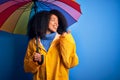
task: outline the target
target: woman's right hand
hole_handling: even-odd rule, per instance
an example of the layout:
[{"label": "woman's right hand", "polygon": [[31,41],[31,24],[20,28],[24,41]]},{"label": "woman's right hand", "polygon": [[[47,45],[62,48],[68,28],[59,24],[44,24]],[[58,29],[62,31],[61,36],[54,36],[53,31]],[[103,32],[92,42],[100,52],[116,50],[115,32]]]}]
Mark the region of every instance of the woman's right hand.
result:
[{"label": "woman's right hand", "polygon": [[35,53],[33,57],[33,60],[36,62],[41,62],[41,54],[39,53]]}]

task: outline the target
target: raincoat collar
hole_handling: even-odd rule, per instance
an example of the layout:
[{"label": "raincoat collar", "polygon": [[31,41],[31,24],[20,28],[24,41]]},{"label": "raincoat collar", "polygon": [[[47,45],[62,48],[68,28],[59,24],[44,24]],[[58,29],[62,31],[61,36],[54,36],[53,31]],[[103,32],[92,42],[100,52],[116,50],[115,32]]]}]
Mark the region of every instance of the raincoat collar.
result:
[{"label": "raincoat collar", "polygon": [[[59,41],[58,40],[59,40],[60,34],[56,33],[55,37],[51,43],[50,47],[49,47],[48,52],[50,50],[51,47],[57,44]],[[38,47],[40,50],[42,49],[47,52],[45,48],[44,47],[42,44],[40,38],[38,38],[38,40],[39,42],[38,42]],[[36,40],[35,40],[35,44],[36,44]],[[34,38],[35,39],[35,38]]]}]

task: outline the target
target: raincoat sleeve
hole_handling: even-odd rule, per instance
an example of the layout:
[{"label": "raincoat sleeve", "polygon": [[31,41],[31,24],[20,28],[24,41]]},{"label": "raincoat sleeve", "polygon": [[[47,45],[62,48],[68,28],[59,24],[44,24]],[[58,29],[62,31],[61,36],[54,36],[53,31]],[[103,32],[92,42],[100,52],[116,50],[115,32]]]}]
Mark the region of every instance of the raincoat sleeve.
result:
[{"label": "raincoat sleeve", "polygon": [[69,33],[64,36],[60,36],[60,49],[61,53],[60,53],[62,57],[63,61],[64,64],[66,68],[71,68],[75,66],[79,63],[78,57],[76,53],[76,46],[73,38],[71,34],[72,33]]},{"label": "raincoat sleeve", "polygon": [[35,52],[35,47],[33,43],[33,41],[30,41],[27,48],[26,54],[24,60],[24,68],[25,72],[37,73],[36,72],[38,71],[39,67],[40,67],[38,63],[33,61],[33,56]]}]

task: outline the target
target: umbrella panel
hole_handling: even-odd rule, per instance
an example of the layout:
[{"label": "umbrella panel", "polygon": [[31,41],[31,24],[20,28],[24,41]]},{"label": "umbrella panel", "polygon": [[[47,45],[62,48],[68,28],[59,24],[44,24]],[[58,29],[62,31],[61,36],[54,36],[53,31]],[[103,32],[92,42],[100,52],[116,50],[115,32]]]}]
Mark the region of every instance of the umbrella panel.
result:
[{"label": "umbrella panel", "polygon": [[[31,17],[35,14],[33,2],[30,2],[30,0],[26,0],[26,2],[20,2],[18,1],[22,1],[21,0],[17,0],[18,2],[18,3],[15,4],[4,11],[0,13],[0,16],[4,16],[4,17],[0,19],[0,30],[6,31],[11,33],[18,34],[27,34],[27,28],[29,19],[31,19]],[[59,0],[54,1],[50,0],[48,2],[44,0],[39,0],[41,1],[36,2],[37,7],[38,5],[37,9],[37,12],[41,11],[46,10],[48,11],[52,9],[56,9],[60,11],[65,17],[67,19],[68,25],[69,26],[76,22],[81,14],[80,10],[78,9],[81,9],[76,7],[78,7],[78,3],[76,6],[74,1],[74,4],[68,2],[70,1],[68,0],[69,1]],[[4,14],[7,13],[8,10],[9,12],[8,14]],[[70,7],[73,6],[75,7]],[[10,9],[13,8],[12,10]],[[1,1],[0,3],[2,3]]]}]

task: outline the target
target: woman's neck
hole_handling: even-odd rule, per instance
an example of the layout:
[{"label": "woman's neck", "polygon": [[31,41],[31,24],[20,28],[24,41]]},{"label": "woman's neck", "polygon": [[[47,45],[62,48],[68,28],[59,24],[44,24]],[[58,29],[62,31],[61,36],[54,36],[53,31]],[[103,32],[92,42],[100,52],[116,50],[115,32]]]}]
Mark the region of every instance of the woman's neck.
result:
[{"label": "woman's neck", "polygon": [[52,33],[48,30],[47,29],[46,34],[50,34]]}]

